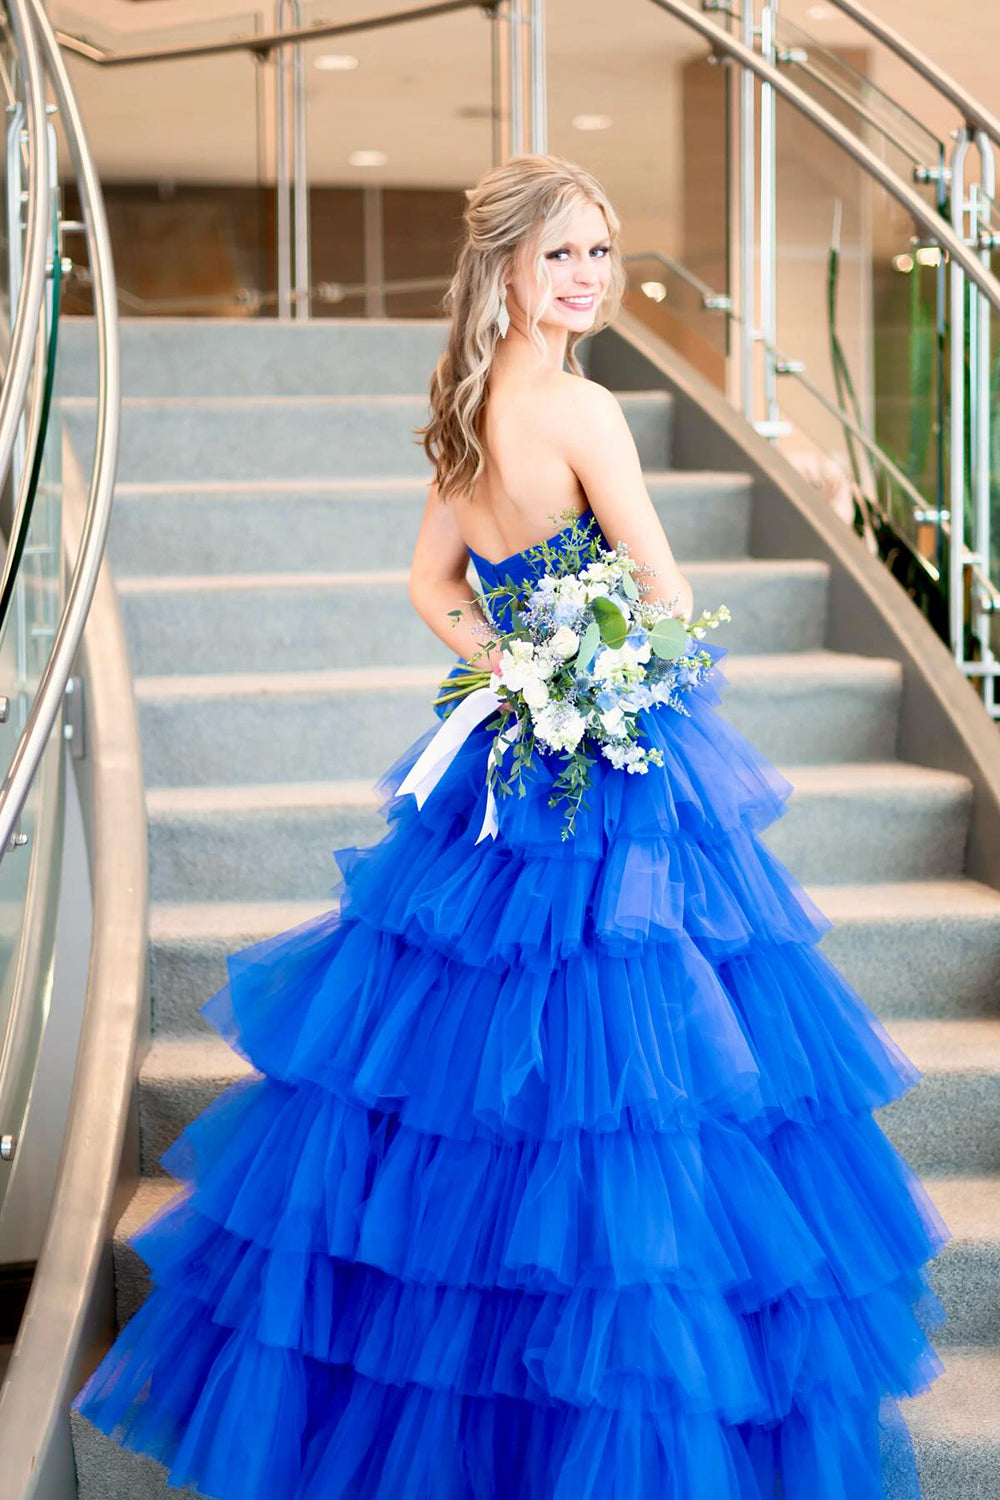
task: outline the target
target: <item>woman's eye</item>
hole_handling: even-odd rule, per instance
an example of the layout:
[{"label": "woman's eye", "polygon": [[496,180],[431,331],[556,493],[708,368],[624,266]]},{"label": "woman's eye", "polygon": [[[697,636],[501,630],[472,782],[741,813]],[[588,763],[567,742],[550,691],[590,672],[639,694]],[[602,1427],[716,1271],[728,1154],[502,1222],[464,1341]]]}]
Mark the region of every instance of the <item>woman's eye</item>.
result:
[{"label": "woman's eye", "polygon": [[[570,253],[561,249],[550,253],[546,257],[550,259]],[[604,257],[609,253],[610,246],[606,245],[592,248],[599,250]]]}]

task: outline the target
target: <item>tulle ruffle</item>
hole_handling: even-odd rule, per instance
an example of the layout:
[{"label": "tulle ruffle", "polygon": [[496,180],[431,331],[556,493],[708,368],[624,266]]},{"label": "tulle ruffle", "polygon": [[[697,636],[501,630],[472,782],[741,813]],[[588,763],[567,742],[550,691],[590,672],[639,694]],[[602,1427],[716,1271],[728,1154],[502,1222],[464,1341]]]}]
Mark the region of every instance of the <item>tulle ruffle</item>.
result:
[{"label": "tulle ruffle", "polygon": [[831,1116],[816,1126],[782,1125],[759,1144],[735,1124],[705,1120],[698,1129],[644,1134],[571,1132],[557,1141],[453,1140],[410,1130],[396,1116],[355,1106],[317,1088],[291,1088],[270,1078],[250,1076],[231,1086],[180,1133],[159,1159],[169,1173],[195,1185],[198,1212],[243,1238],[273,1250],[313,1252],[375,1265],[403,1279],[450,1285],[563,1291],[581,1283],[605,1288],[647,1282],[738,1294],[744,1308],[754,1308],[799,1284],[813,1295],[862,1295],[928,1258],[946,1231],[927,1194],[870,1114]]},{"label": "tulle ruffle", "polygon": [[786,1119],[806,1123],[828,1115],[884,1105],[911,1086],[920,1074],[824,954],[809,945],[762,943],[714,966],[688,934],[624,958],[587,947],[555,967],[472,967],[394,934],[343,919],[335,909],[230,957],[228,983],[200,1007],[204,1017],[255,1068],[288,1083],[313,1083],[358,1103],[398,1112],[405,1125],[454,1138],[559,1137],[571,1129],[657,1131],[710,1116],[731,1116],[757,1136]]},{"label": "tulle ruffle", "polygon": [[[523,797],[498,798],[498,837],[478,844],[492,731],[474,730],[423,805],[397,790],[434,731],[425,732],[379,778],[387,835],[374,847],[338,849],[340,907],[228,957],[228,982],[201,1007],[203,1017],[258,1071],[227,1088],[161,1155],[159,1165],[188,1186],[131,1239],[155,1285],[73,1404],[107,1433],[168,1465],[171,1482],[223,1500],[732,1500],[819,1500],[920,1500],[908,1434],[894,1401],[924,1389],[942,1368],[928,1334],[945,1316],[923,1268],[950,1235],[918,1179],[871,1115],[921,1076],[815,942],[831,924],[758,836],[783,810],[792,785],[717,714],[719,667],[686,697],[689,717],[662,706],[643,717],[665,766],[631,777],[599,759],[574,839],[560,841],[564,809],[546,805],[558,762],[537,757]],[[880,1452],[892,1440],[892,1477]]]},{"label": "tulle ruffle", "polygon": [[87,1387],[86,1414],[121,1444],[167,1465],[171,1486],[189,1485],[218,1500],[483,1500],[531,1495],[553,1500],[637,1500],[652,1495],[678,1500],[772,1500],[775,1474],[781,1473],[782,1500],[896,1500],[905,1487],[882,1485],[881,1454],[888,1441],[906,1448],[909,1440],[894,1398],[873,1396],[870,1382],[854,1400],[818,1388],[777,1423],[731,1423],[715,1411],[695,1412],[679,1400],[651,1408],[527,1400],[505,1395],[471,1396],[435,1386],[365,1375],[350,1365],[323,1362],[259,1340],[249,1330],[215,1323],[194,1299],[180,1300],[164,1289],[146,1301],[121,1332],[114,1349]]},{"label": "tulle ruffle", "polygon": [[[748,1314],[722,1293],[646,1283],[611,1289],[580,1285],[564,1293],[539,1293],[405,1281],[370,1265],[317,1254],[274,1251],[238,1237],[201,1215],[189,1194],[181,1194],[133,1240],[158,1285],[176,1294],[176,1315],[247,1331],[262,1344],[297,1350],[312,1359],[349,1365],[371,1378],[478,1396],[510,1396],[535,1402],[658,1409],[679,1404],[691,1412],[719,1412],[727,1422],[775,1422],[827,1392],[849,1399],[924,1382],[940,1365],[925,1333],[940,1318],[939,1303],[919,1272],[909,1272],[856,1298],[818,1298],[797,1287]],[[920,1303],[921,1327],[910,1312],[915,1299]]]}]

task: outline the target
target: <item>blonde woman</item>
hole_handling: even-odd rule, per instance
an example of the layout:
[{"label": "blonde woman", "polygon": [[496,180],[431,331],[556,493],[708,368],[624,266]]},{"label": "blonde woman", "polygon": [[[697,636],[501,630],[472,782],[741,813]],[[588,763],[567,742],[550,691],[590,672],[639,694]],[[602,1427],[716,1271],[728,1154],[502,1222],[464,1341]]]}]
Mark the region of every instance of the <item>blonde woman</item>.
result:
[{"label": "blonde woman", "polygon": [[[229,957],[229,982],[201,1011],[259,1070],[189,1124],[160,1160],[192,1189],[133,1237],[155,1286],[76,1401],[104,1431],[169,1466],[171,1482],[223,1500],[873,1500],[920,1494],[896,1397],[926,1385],[941,1368],[923,1326],[935,1303],[923,1267],[949,1233],[871,1113],[918,1076],[856,993],[814,945],[829,923],[756,835],[782,813],[792,785],[718,713],[721,647],[709,673],[689,689],[687,715],[660,701],[644,709],[645,732],[663,758],[640,776],[595,756],[588,799],[568,840],[549,797],[561,756],[538,751],[522,795],[497,799],[494,828],[481,830],[496,723],[460,721],[453,702],[380,778],[389,830],[375,846],[339,850],[340,908]],[[583,376],[573,346],[615,318],[624,290],[617,217],[599,183],[581,166],[552,155],[524,155],[490,172],[467,194],[466,232],[445,304],[451,322],[421,436],[435,469],[411,565],[410,599],[421,618],[458,655],[454,678],[482,663],[503,670],[496,642],[513,616],[491,587],[526,581],[589,534],[649,568],[648,595],[690,620],[694,601],[645,487],[634,441],[615,395]],[[465,577],[471,555],[481,592]]]}]

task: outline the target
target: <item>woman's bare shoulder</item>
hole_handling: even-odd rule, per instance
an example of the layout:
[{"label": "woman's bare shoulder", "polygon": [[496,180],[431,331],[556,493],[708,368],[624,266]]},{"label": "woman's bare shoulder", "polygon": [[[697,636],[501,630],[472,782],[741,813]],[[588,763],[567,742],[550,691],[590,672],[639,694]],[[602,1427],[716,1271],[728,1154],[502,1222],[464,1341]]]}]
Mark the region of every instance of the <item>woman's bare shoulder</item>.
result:
[{"label": "woman's bare shoulder", "polygon": [[546,374],[540,386],[534,408],[539,421],[547,424],[554,434],[569,431],[579,431],[581,422],[603,426],[622,417],[621,407],[614,393],[600,383],[568,371],[553,371]]}]

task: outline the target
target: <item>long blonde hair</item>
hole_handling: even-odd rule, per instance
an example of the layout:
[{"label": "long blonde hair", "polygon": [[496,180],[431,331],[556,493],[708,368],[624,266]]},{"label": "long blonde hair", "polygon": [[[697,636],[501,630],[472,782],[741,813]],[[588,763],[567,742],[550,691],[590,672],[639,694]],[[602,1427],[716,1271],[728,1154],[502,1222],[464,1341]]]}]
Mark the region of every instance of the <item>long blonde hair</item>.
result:
[{"label": "long blonde hair", "polygon": [[505,281],[514,273],[516,256],[523,242],[534,248],[534,275],[543,290],[542,304],[532,310],[527,333],[543,355],[547,348],[538,327],[539,314],[550,305],[552,283],[544,253],[561,244],[575,210],[587,202],[600,208],[607,224],[610,268],[609,284],[590,328],[568,333],[566,360],[573,374],[584,374],[574,352],[575,343],[611,323],[617,315],[628,283],[618,242],[621,224],[599,182],[584,168],[557,155],[536,153],[518,155],[484,174],[474,188],[466,190],[467,205],[462,216],[467,231],[442,306],[452,320],[445,348],[438,360],[430,385],[431,421],[415,429],[433,466],[440,499],[471,490],[485,463],[480,436],[488,378],[499,333],[497,321]]}]

